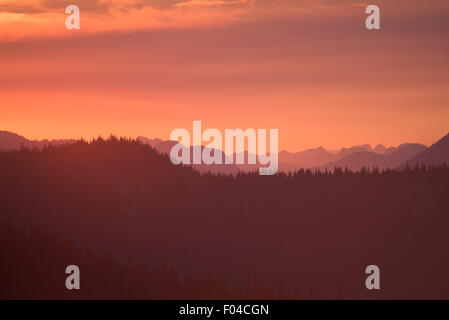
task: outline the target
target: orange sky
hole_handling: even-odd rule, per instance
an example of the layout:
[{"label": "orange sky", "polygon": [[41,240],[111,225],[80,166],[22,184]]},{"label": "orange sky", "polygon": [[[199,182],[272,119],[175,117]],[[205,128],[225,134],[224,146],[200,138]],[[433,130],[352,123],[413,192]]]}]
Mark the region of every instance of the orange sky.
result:
[{"label": "orange sky", "polygon": [[[369,31],[364,28],[365,3],[349,0],[123,0],[76,0],[10,1],[0,1],[0,129],[16,132],[32,139],[86,137],[111,134],[168,138],[174,128],[191,128],[193,120],[201,120],[204,128],[279,128],[279,148],[296,151],[321,145],[330,149],[364,143],[394,145],[406,142],[420,142],[428,145],[449,132],[449,2],[442,0],[429,2],[412,0],[374,0],[381,9],[381,31]],[[77,3],[81,12],[81,31],[65,30],[65,6]]]}]

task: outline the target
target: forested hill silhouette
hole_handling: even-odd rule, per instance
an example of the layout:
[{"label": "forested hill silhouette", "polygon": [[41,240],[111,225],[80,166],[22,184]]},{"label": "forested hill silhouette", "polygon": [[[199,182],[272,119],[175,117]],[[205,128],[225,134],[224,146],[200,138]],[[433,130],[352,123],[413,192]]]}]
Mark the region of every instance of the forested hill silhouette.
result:
[{"label": "forested hill silhouette", "polygon": [[[239,172],[239,168],[235,165],[229,165],[213,164],[209,165],[202,163],[198,164],[194,164],[193,157],[194,152],[197,148],[201,149],[200,154],[203,154],[203,152],[206,147],[202,146],[192,146],[187,149],[190,155],[190,164],[189,166],[201,173],[226,174],[236,174]],[[153,140],[142,137],[139,137],[137,140],[143,143],[152,146],[156,150],[163,154],[169,155],[171,150],[178,142],[174,141],[163,141],[159,139],[153,139]],[[217,152],[222,160],[222,164],[225,164],[225,160],[226,156],[220,149],[208,149],[213,156]],[[259,170],[254,167],[253,171]]]},{"label": "forested hill silhouette", "polygon": [[[1,298],[34,297],[100,297],[120,296],[120,286],[125,286],[123,297],[208,297],[238,297],[370,298],[449,298],[449,253],[447,249],[449,217],[449,170],[448,166],[406,168],[402,171],[364,169],[356,173],[337,169],[333,172],[315,173],[309,170],[300,170],[293,173],[261,176],[257,173],[240,173],[234,176],[225,175],[201,174],[189,167],[173,165],[167,156],[135,140],[109,138],[90,142],[80,141],[69,145],[45,147],[41,150],[20,150],[0,153],[0,224],[12,226],[1,230],[1,260],[10,262],[1,266],[0,282],[9,284],[0,287]],[[66,263],[82,265],[81,274],[88,274],[79,292],[61,292],[65,275],[61,265]],[[366,265],[378,264],[382,271],[382,291],[367,291],[364,285]],[[161,288],[165,286],[174,290],[157,295],[158,287],[145,282],[145,268],[160,270],[162,265],[169,265],[168,270],[177,270],[175,280],[172,272],[154,272],[150,279]],[[101,279],[108,276],[112,279],[119,277],[115,291]],[[65,256],[55,267],[53,256]],[[52,283],[45,292],[41,285],[46,283]],[[17,286],[14,296],[7,290]],[[70,238],[70,245],[64,246],[65,238]],[[36,269],[29,266],[36,260]]]}]

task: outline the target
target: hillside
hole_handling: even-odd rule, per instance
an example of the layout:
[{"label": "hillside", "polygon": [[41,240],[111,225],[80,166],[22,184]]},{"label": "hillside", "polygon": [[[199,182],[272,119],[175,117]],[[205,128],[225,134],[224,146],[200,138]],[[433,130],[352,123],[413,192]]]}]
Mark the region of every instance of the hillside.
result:
[{"label": "hillside", "polygon": [[439,166],[444,164],[449,165],[449,134],[438,141],[426,150],[425,150],[406,161],[400,165],[400,168],[404,168],[406,166],[413,167],[417,165],[426,165]]},{"label": "hillside", "polygon": [[[266,284],[282,282],[282,296],[298,288],[305,297],[335,297],[339,292],[348,297],[369,297],[360,280],[364,265],[375,262],[387,271],[383,279],[390,285],[376,294],[377,298],[447,298],[449,290],[446,271],[449,267],[448,236],[447,232],[449,205],[444,195],[449,189],[449,168],[409,170],[404,172],[364,173],[341,172],[316,174],[304,170],[290,175],[261,176],[257,174],[239,174],[235,176],[202,175],[188,167],[172,165],[167,156],[139,142],[123,139],[97,140],[90,143],[83,142],[35,151],[24,150],[0,154],[0,221],[2,225],[9,220],[15,229],[34,225],[44,232],[54,234],[61,238],[70,237],[75,245],[101,256],[106,253],[122,264],[131,263],[137,266],[169,265],[175,267],[179,273],[202,277],[217,277],[230,286],[245,286],[247,279]],[[51,256],[59,253],[46,242],[34,244]],[[37,274],[18,270],[16,274],[26,283],[32,281]],[[162,277],[156,280],[169,287],[172,280]],[[60,274],[47,275],[48,281],[58,281]],[[22,246],[19,238],[16,250],[19,262]],[[410,291],[403,283],[413,283],[416,289]],[[109,274],[108,264],[103,264],[102,273]],[[35,298],[39,291],[29,291]],[[424,272],[427,276],[416,278]]]}]

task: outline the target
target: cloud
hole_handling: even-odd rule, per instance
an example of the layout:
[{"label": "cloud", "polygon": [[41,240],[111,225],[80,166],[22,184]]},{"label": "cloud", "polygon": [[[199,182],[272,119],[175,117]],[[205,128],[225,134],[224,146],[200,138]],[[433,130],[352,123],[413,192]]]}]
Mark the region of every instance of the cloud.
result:
[{"label": "cloud", "polygon": [[48,10],[56,9],[60,9],[62,11],[69,5],[75,4],[79,7],[86,12],[92,12],[102,14],[108,13],[112,5],[112,1],[92,0],[75,0],[77,1],[69,0],[42,0],[41,3],[42,7]]},{"label": "cloud", "polygon": [[45,12],[45,9],[39,6],[33,5],[32,3],[28,3],[23,1],[19,3],[14,1],[7,1],[0,4],[0,13],[13,13],[32,14]]},{"label": "cloud", "polygon": [[33,14],[55,12],[63,12],[68,5],[75,4],[84,12],[99,14],[108,14],[112,11],[128,12],[134,9],[141,10],[146,8],[150,8],[158,10],[167,10],[184,7],[207,7],[233,5],[245,4],[249,0],[75,0],[41,0],[40,2],[34,1],[27,1],[5,0],[0,5],[0,13],[10,13]]},{"label": "cloud", "polygon": [[176,4],[175,3],[175,7],[206,7],[213,6],[232,5],[237,5],[247,3],[247,1],[243,0],[226,0],[228,1],[222,0],[189,0],[191,1],[180,2]]},{"label": "cloud", "polygon": [[[446,32],[433,33],[432,19],[422,20],[417,28],[423,31],[410,30],[403,24],[391,25],[381,34],[367,33],[360,25],[359,19],[313,21],[297,19],[241,23],[223,28],[207,28],[168,30],[162,29],[129,33],[116,32],[73,38],[66,38],[17,43],[0,47],[0,67],[3,71],[0,81],[2,89],[43,86],[56,86],[110,88],[135,88],[179,89],[195,87],[257,87],[296,86],[301,87],[340,86],[344,88],[363,88],[367,90],[378,86],[399,87],[416,87],[448,83],[447,46],[443,41],[449,29],[449,24],[438,23]],[[30,52],[33,56],[28,64]]]},{"label": "cloud", "polygon": [[0,12],[19,13],[33,14],[34,13],[42,13],[58,11],[65,9],[68,5],[75,4],[83,11],[99,14],[107,14],[112,10],[127,11],[133,9],[141,10],[147,8],[151,8],[161,10],[168,10],[177,8],[198,7],[214,7],[238,5],[250,8],[268,8],[275,11],[287,8],[293,9],[298,8],[311,7],[320,8],[344,6],[356,2],[351,0],[344,0],[338,4],[324,0],[75,0],[49,0],[33,1],[27,0],[23,1],[11,0],[4,0],[0,6]]},{"label": "cloud", "polygon": [[[76,34],[84,33],[88,34],[112,31],[132,32],[138,30],[159,29],[206,28],[233,25],[243,22],[266,22],[277,20],[315,21],[324,26],[330,21],[337,19],[350,33],[353,28],[359,29],[363,24],[365,13],[361,0],[194,0],[48,0],[34,1],[2,0],[0,6],[0,43],[13,41],[26,37],[39,38],[58,35],[69,36],[62,22],[65,17],[65,6],[75,3],[80,7],[82,18],[82,30]],[[407,4],[385,0],[376,0],[381,10],[381,24],[383,28],[406,28],[416,30],[416,32],[442,32],[448,23],[445,14],[449,8],[449,2],[445,0],[434,0],[431,7],[419,0],[409,0]]]},{"label": "cloud", "polygon": [[[293,12],[304,11],[313,11],[317,12],[326,11],[332,11],[339,12],[353,8],[358,8],[367,5],[359,0],[341,0],[337,1],[333,0],[75,0],[43,0],[37,1],[25,0],[21,1],[15,0],[3,0],[0,6],[0,13],[15,13],[32,14],[54,12],[58,12],[64,9],[69,5],[74,4],[78,5],[82,11],[98,14],[108,14],[112,11],[128,12],[131,10],[142,10],[146,8],[151,8],[157,10],[174,10],[178,8],[184,8],[240,6],[245,8],[249,11],[255,9],[268,10],[273,13],[281,11],[289,11]],[[377,0],[377,5],[388,12],[426,9],[429,5],[419,0],[409,0],[406,4],[396,3],[392,4],[390,0]],[[446,0],[433,0],[432,7],[443,9],[449,9],[449,5]]]},{"label": "cloud", "polygon": [[58,11],[63,12],[68,5],[75,4],[87,12],[91,12],[104,14],[108,12],[111,7],[113,3],[111,1],[93,0],[41,0],[40,2],[36,1],[11,1],[7,0],[0,4],[0,13],[9,13],[32,14],[49,13]]}]

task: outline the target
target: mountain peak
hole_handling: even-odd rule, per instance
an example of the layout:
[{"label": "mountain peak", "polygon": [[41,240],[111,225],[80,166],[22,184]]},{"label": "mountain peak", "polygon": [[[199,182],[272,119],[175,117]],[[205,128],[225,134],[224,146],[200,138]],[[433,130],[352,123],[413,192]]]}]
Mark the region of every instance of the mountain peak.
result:
[{"label": "mountain peak", "polygon": [[379,144],[375,146],[374,151],[379,152],[377,153],[381,153],[385,152],[386,148],[383,144]]},{"label": "mountain peak", "polygon": [[145,144],[147,144],[154,148],[156,146],[162,142],[164,141],[158,138],[150,139],[146,137],[142,136],[139,136],[138,135],[137,140]]}]

